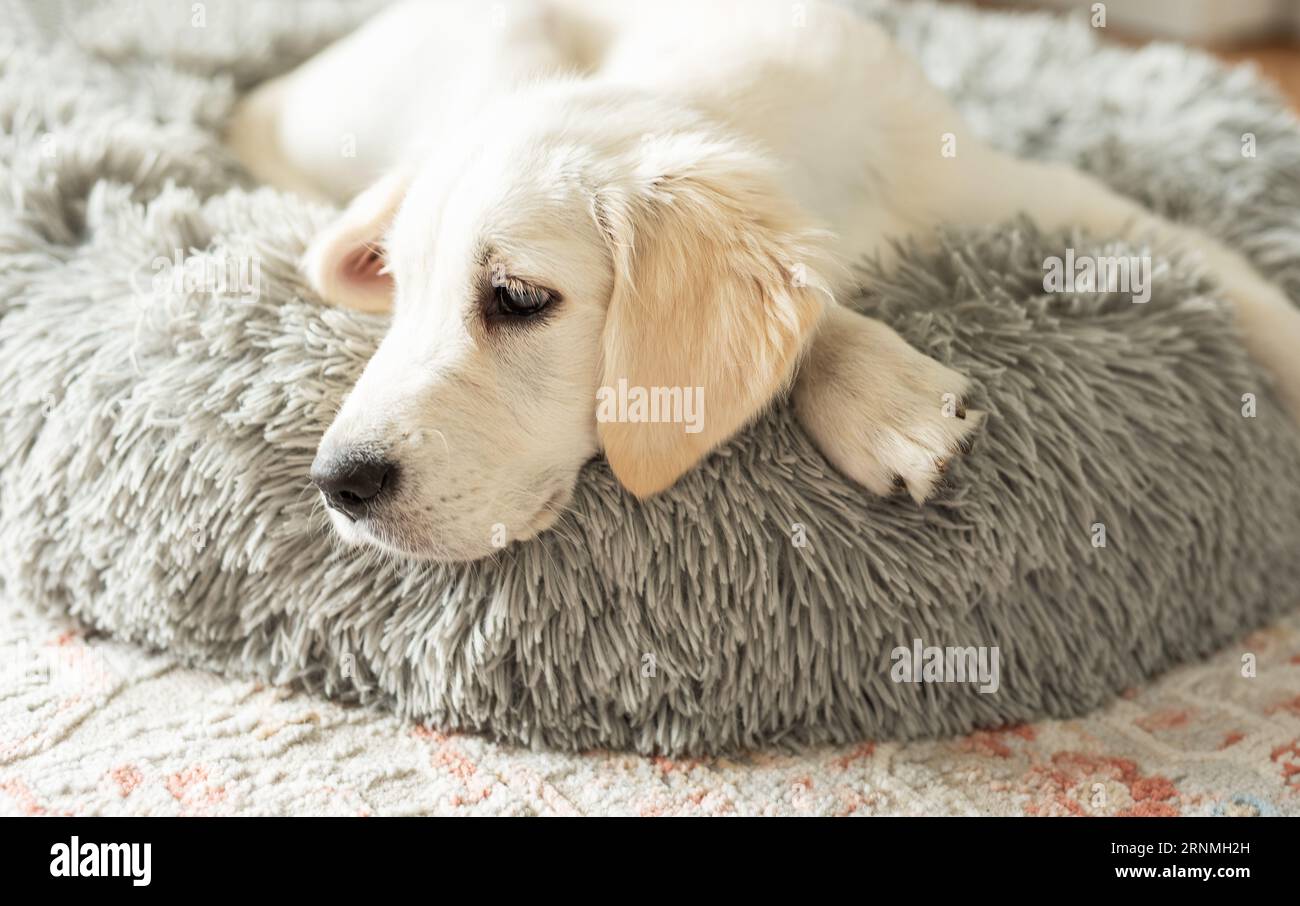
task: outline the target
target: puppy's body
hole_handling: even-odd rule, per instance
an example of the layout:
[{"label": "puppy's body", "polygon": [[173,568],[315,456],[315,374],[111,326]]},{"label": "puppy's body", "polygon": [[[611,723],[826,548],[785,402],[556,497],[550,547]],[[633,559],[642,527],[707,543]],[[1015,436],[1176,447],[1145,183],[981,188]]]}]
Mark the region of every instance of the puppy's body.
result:
[{"label": "puppy's body", "polygon": [[[666,486],[767,404],[808,357],[795,388],[796,411],[818,446],[837,467],[875,492],[888,493],[899,478],[919,501],[929,495],[946,461],[979,423],[959,406],[966,379],[912,349],[885,326],[826,302],[851,288],[847,264],[869,255],[888,256],[892,240],[931,236],[940,224],[976,225],[1027,213],[1045,227],[1080,226],[1097,234],[1152,239],[1162,251],[1199,253],[1235,303],[1245,341],[1300,418],[1300,315],[1239,256],[1200,234],[1166,223],[1072,169],[1019,161],[987,148],[880,28],[837,6],[780,2],[633,3],[563,0],[492,4],[429,1],[400,5],[245,101],[231,125],[231,144],[255,174],[279,186],[352,205],[307,255],[308,275],[327,300],[382,311],[396,298],[394,328],[322,444],[322,460],[352,468],[354,450],[377,451],[407,477],[391,500],[370,499],[334,521],[344,536],[436,558],[487,554],[490,527],[504,525],[512,538],[549,526],[583,461],[602,448],[625,485],[643,495]],[[709,427],[700,437],[683,437],[645,426],[596,424],[592,390],[617,380],[707,389]],[[485,272],[530,287],[563,283],[563,305],[539,327],[503,334],[474,306]],[[442,439],[436,468],[409,440],[433,433]],[[535,493],[504,492],[509,472]]]},{"label": "puppy's body", "polygon": [[[951,194],[942,171],[917,164],[938,157],[943,133],[965,128],[948,103],[878,28],[840,7],[815,5],[796,21],[791,3],[768,0],[677,1],[649,4],[593,0],[526,0],[505,4],[478,4],[455,0],[417,0],[391,8],[354,34],[247,99],[231,131],[233,144],[255,174],[267,181],[345,204],[398,165],[417,166],[477,120],[520,113],[508,101],[521,97],[520,106],[562,104],[566,95],[609,98],[608,116],[617,116],[620,92],[653,96],[751,142],[782,165],[782,182],[795,200],[835,234],[839,251],[849,260],[880,250],[882,239],[951,220]],[[681,124],[640,121],[646,139]],[[983,152],[971,137],[969,155]]]}]

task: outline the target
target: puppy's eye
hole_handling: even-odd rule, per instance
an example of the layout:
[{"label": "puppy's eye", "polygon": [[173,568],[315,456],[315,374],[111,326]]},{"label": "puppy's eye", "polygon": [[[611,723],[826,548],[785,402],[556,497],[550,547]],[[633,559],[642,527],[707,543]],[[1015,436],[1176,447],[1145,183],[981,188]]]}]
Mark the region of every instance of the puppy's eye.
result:
[{"label": "puppy's eye", "polygon": [[548,290],[515,281],[494,282],[492,298],[492,314],[507,317],[525,318],[538,315],[554,302],[554,295]]}]

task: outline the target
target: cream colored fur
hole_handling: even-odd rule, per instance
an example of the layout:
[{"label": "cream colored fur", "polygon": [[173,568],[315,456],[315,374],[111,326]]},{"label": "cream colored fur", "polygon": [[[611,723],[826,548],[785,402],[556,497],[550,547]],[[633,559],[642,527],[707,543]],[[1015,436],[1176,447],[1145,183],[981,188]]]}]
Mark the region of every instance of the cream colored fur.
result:
[{"label": "cream colored fur", "polygon": [[[322,442],[319,460],[375,449],[401,463],[406,478],[397,497],[357,522],[332,514],[341,536],[419,556],[458,560],[490,554],[498,537],[525,538],[553,524],[585,460],[603,451],[621,482],[641,497],[660,491],[749,421],[794,381],[795,412],[833,465],[877,494],[904,488],[919,502],[931,495],[951,456],[967,446],[983,415],[965,410],[966,378],[911,348],[890,328],[836,306],[835,299],[853,288],[847,265],[867,255],[888,258],[893,240],[930,236],[943,223],[979,225],[1026,213],[1042,224],[1147,238],[1172,251],[1200,254],[1236,304],[1245,341],[1300,418],[1300,315],[1240,257],[1195,232],[1165,223],[1073,170],[1018,161],[991,149],[969,131],[949,103],[877,26],[833,5],[730,0],[644,4],[573,0],[478,4],[433,1],[398,5],[293,72],[253,92],[231,122],[230,143],[254,174],[283,188],[351,203],[307,253],[304,269],[323,299],[368,311],[393,310],[393,328]],[[594,396],[620,380],[636,386],[703,387],[705,430],[690,434],[674,424],[596,420]],[[495,331],[482,319],[476,293],[495,274],[556,290],[562,298],[534,327]]]}]

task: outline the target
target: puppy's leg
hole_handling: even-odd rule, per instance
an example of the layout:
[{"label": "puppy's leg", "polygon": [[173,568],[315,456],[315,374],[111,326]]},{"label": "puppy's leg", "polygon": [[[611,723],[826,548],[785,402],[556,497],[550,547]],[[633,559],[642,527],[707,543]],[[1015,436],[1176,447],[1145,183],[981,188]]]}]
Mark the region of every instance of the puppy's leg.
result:
[{"label": "puppy's leg", "polygon": [[823,454],[843,474],[877,494],[888,495],[904,488],[919,504],[932,494],[951,457],[967,450],[984,413],[965,410],[964,399],[969,380],[914,349],[887,325],[836,305],[826,314],[802,368],[792,394],[795,413]]},{"label": "puppy's leg", "polygon": [[328,201],[326,194],[286,157],[280,136],[286,85],[285,79],[277,79],[257,89],[237,105],[226,128],[225,142],[236,157],[257,180],[316,201]]},{"label": "puppy's leg", "polygon": [[1263,278],[1243,256],[1196,229],[1169,222],[1115,192],[1096,179],[1067,166],[1025,161],[988,151],[951,192],[953,223],[993,223],[1024,213],[1046,230],[1079,226],[1101,239],[1115,237],[1150,243],[1157,253],[1179,255],[1202,264],[1234,307],[1235,320],[1247,351],[1273,378],[1282,401],[1295,421],[1300,424],[1300,312],[1280,289]]}]

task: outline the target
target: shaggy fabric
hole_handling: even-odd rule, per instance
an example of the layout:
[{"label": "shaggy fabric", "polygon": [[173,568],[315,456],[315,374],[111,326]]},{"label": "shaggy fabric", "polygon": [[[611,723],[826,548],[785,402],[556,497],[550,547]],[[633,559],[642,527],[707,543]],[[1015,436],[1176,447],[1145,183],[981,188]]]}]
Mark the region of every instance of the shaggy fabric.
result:
[{"label": "shaggy fabric", "polygon": [[[1158,261],[1152,301],[1135,306],[1126,295],[1044,294],[1041,269],[1047,255],[1116,253],[1101,237],[1040,236],[1026,223],[948,236],[938,252],[909,251],[855,303],[980,383],[975,404],[991,413],[973,455],[951,469],[951,486],[930,506],[873,498],[833,474],[781,405],[660,498],[640,504],[621,491],[602,462],[587,469],[571,514],[558,530],[478,564],[445,567],[383,561],[333,545],[305,477],[317,440],[384,330],[380,320],[320,306],[293,267],[331,211],[246,183],[216,138],[236,88],[290,67],[360,17],[354,6],[208,2],[200,25],[188,4],[112,9],[79,21],[75,44],[9,47],[0,70],[0,578],[9,597],[200,665],[382,705],[440,728],[474,730],[533,745],[689,753],[758,745],[927,737],[1088,710],[1156,671],[1211,651],[1292,605],[1300,571],[1300,442],[1234,337],[1224,303],[1185,265]],[[919,6],[871,6],[995,143],[1038,157],[1072,160],[1171,216],[1197,223],[1240,248],[1295,294],[1300,287],[1300,129],[1256,80],[1173,48],[1101,49],[1085,27]],[[897,684],[890,679],[891,650],[919,638],[931,646],[998,646],[1001,686],[989,695],[966,683]],[[180,251],[196,262],[256,264],[255,292],[156,287],[151,263]],[[1258,417],[1242,416],[1245,393],[1258,396]],[[1257,157],[1242,157],[1243,132],[1254,136]]]}]

